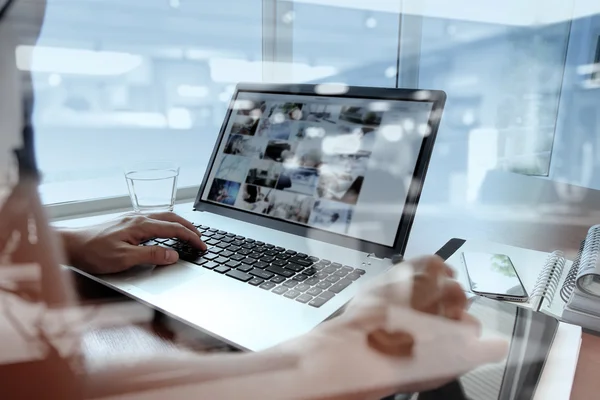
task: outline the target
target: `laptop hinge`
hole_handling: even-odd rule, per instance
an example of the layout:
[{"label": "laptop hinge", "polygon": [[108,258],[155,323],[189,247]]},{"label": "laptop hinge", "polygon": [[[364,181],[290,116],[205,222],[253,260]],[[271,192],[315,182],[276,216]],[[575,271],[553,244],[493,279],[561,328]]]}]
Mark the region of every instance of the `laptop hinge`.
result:
[{"label": "laptop hinge", "polygon": [[369,259],[378,260],[376,261],[381,261],[387,259],[384,257],[380,257],[374,253],[369,253],[368,255],[367,253],[367,258]]}]

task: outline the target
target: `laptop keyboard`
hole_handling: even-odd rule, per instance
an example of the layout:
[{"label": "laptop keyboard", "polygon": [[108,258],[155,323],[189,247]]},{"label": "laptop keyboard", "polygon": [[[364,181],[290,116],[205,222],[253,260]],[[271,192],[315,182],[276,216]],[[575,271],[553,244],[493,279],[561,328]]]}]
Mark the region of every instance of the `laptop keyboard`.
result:
[{"label": "laptop keyboard", "polygon": [[173,248],[179,253],[180,259],[190,262],[226,276],[292,300],[318,308],[333,298],[366,273],[364,270],[345,265],[269,244],[203,225],[195,225],[202,233],[202,237],[209,249],[202,253],[188,244],[177,239],[153,239],[142,244],[143,246],[158,245]]}]

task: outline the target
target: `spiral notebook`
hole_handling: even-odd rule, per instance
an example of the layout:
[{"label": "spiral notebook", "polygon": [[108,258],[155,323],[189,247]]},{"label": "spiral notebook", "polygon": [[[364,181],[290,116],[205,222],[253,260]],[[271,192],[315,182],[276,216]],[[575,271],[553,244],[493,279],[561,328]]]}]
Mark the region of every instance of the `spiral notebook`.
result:
[{"label": "spiral notebook", "polygon": [[515,304],[541,312],[565,322],[563,312],[573,290],[573,277],[577,275],[579,260],[584,254],[583,244],[578,258],[573,262],[567,259],[562,252],[558,250],[551,253],[537,251],[488,241],[474,240],[452,239],[438,252],[456,272],[456,278],[468,292],[470,286],[462,256],[462,252],[484,252],[492,254],[504,254],[510,258],[529,296],[528,302]]}]

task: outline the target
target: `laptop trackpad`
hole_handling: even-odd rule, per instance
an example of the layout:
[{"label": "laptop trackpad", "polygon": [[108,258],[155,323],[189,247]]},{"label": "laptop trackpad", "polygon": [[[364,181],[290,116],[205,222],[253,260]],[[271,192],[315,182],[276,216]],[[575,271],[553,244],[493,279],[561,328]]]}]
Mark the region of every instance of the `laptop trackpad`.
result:
[{"label": "laptop trackpad", "polygon": [[123,277],[127,283],[154,295],[159,295],[169,291],[174,290],[195,280],[200,278],[204,274],[205,270],[191,266],[178,264],[167,266],[143,266],[137,267],[129,271],[129,277]]}]

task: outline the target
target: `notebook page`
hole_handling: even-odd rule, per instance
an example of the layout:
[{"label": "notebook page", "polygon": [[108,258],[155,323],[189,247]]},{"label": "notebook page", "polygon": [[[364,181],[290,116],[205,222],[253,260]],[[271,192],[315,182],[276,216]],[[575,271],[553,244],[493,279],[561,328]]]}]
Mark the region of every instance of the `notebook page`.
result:
[{"label": "notebook page", "polygon": [[[528,294],[531,296],[540,274],[544,268],[547,260],[550,253],[543,252],[502,244],[495,242],[473,239],[469,239],[445,262],[455,270],[457,280],[463,287],[465,291],[470,292],[470,287],[467,272],[462,257],[462,252],[483,252],[493,254],[503,254],[508,256],[511,260]],[[531,299],[525,303],[513,303],[521,306],[536,310],[539,305],[540,298]],[[561,316],[562,311],[556,315]],[[555,297],[559,298],[558,293]]]}]

